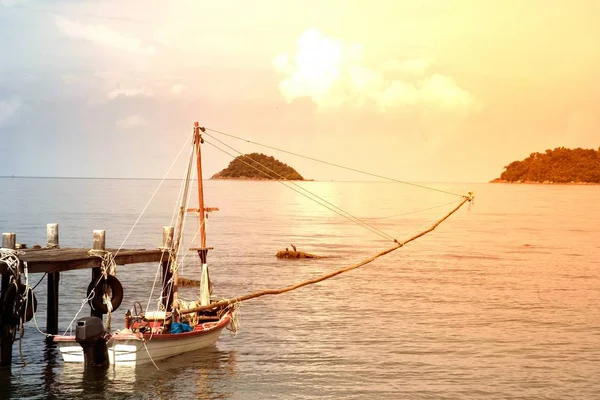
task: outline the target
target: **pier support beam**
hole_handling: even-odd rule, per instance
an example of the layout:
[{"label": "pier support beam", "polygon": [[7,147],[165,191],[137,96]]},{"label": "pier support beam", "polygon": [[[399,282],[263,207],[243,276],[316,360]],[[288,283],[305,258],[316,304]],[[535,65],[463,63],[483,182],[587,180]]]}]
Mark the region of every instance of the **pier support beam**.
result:
[{"label": "pier support beam", "polygon": [[[58,318],[59,296],[59,291],[60,273],[57,269],[56,271],[48,272],[47,277],[47,315],[46,332],[53,335],[58,333]],[[52,223],[47,225],[47,247],[59,247],[59,233],[58,224]]]},{"label": "pier support beam", "polygon": [[174,226],[163,226],[163,242],[162,249],[164,249],[164,258],[161,262],[161,267],[162,297],[161,295],[162,303],[166,310],[170,310],[172,305],[173,297],[172,290],[173,286],[170,282],[173,274],[170,269],[170,251],[173,245],[174,231]]},{"label": "pier support beam", "polygon": [[[93,230],[93,245],[92,250],[105,250],[105,230]],[[92,282],[97,282],[102,274],[101,268],[97,267],[92,269]],[[97,310],[91,309],[91,316],[95,316],[101,319],[103,318],[103,314]]]},{"label": "pier support beam", "polygon": [[[0,367],[10,367],[12,359],[12,349],[14,334],[16,327],[7,321],[0,321]],[[2,247],[4,248],[15,249],[16,243],[16,235],[13,233],[2,233]],[[7,272],[6,274],[2,274],[1,285],[2,300],[8,288],[10,276]]]}]

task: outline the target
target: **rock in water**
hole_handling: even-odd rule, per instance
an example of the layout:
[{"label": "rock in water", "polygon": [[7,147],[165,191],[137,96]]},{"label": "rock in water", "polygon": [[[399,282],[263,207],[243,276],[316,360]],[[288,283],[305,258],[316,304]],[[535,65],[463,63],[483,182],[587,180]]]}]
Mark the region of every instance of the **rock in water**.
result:
[{"label": "rock in water", "polygon": [[281,250],[276,254],[277,258],[293,259],[296,258],[309,258],[316,259],[321,258],[321,257],[317,255],[299,251],[292,251],[285,249],[287,250]]},{"label": "rock in water", "polygon": [[179,277],[178,280],[178,285],[179,287],[196,286],[200,286],[200,281],[198,280],[181,277]]}]

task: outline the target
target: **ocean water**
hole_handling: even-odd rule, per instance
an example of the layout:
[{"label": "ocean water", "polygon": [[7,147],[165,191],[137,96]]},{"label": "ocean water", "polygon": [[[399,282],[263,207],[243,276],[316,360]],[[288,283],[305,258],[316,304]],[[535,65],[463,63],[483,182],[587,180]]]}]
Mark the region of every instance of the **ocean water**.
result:
[{"label": "ocean water", "polygon": [[[475,190],[475,204],[464,207],[428,235],[355,271],[289,293],[248,301],[241,306],[241,327],[235,338],[225,330],[214,348],[173,358],[151,365],[136,367],[112,367],[106,371],[84,371],[81,365],[65,365],[53,345],[46,345],[32,320],[27,326],[21,344],[15,343],[12,369],[0,371],[0,398],[173,399],[177,398],[240,399],[597,399],[600,389],[600,186],[563,186],[483,184],[430,184],[433,188],[462,193]],[[393,243],[276,182],[207,181],[205,185],[206,205],[221,208],[208,219],[209,264],[216,295],[229,297],[263,289],[284,286],[356,263]],[[23,179],[2,178],[0,210],[0,231],[17,233],[17,243],[45,244],[46,223],[58,222],[62,247],[91,247],[93,229],[106,229],[108,248],[120,246],[159,182],[150,180]],[[398,240],[409,237],[446,213],[459,198],[437,192],[394,183],[372,182],[304,182],[299,185]],[[170,225],[181,182],[167,180],[127,239],[125,248],[148,248],[160,245],[163,225]],[[113,319],[113,328],[121,327],[125,310],[136,301],[153,305],[148,296],[156,275],[156,264],[119,266],[117,275],[125,287],[125,300]],[[59,329],[66,329],[81,307],[91,271],[63,272],[60,282]],[[318,260],[278,260],[274,253],[293,244],[301,250],[327,256]],[[45,330],[45,277],[34,291],[40,303],[36,317],[38,327]],[[188,254],[182,276],[195,278],[200,268],[194,254]],[[185,245],[192,245],[198,223],[192,220],[186,224]],[[33,273],[29,278],[33,286],[44,276]],[[185,289],[184,296],[194,298],[196,289]],[[79,316],[87,316],[90,310],[85,304]]]}]

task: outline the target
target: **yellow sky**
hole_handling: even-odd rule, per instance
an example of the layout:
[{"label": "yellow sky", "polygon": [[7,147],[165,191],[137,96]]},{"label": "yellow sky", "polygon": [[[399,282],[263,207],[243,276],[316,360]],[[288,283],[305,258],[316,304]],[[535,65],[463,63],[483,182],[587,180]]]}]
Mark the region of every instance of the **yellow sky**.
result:
[{"label": "yellow sky", "polygon": [[[160,138],[188,128],[196,118],[208,126],[279,147],[291,146],[300,153],[378,172],[387,171],[398,179],[427,180],[487,181],[499,175],[503,166],[532,152],[558,146],[599,147],[599,111],[600,29],[596,19],[600,12],[600,2],[583,0],[567,1],[462,0],[446,1],[297,1],[217,2],[182,0],[167,2],[58,2],[51,5],[42,2],[2,0],[2,46],[12,57],[0,63],[0,129],[17,126],[17,121],[35,110],[44,94],[27,86],[30,81],[56,82],[52,104],[57,131],[67,119],[74,135],[85,114],[102,115],[102,134],[123,138],[125,145],[137,146],[146,137]],[[156,170],[139,167],[148,161],[142,153],[109,174],[160,176],[169,159],[155,164]],[[336,179],[337,172],[282,157],[305,175],[319,179]],[[226,156],[209,158],[208,174],[226,165]],[[149,154],[171,154],[163,148],[144,142],[144,147]],[[70,175],[67,162],[55,174]],[[30,77],[20,85],[10,77]],[[72,102],[82,109],[73,114]],[[24,173],[37,174],[29,166]],[[244,152],[261,149],[241,147]],[[173,152],[177,145],[166,145]],[[11,37],[19,38],[19,47]]]}]

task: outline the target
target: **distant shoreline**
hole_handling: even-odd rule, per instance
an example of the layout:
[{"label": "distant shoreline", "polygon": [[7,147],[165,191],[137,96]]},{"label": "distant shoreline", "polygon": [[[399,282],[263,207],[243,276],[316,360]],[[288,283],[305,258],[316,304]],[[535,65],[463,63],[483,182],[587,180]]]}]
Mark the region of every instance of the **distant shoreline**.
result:
[{"label": "distant shoreline", "polygon": [[267,178],[249,177],[217,177],[213,176],[208,180],[224,180],[245,181],[292,181],[297,182],[310,181],[314,181],[314,179],[300,179],[296,180],[284,179],[271,179]]},{"label": "distant shoreline", "polygon": [[515,184],[538,185],[570,185],[579,186],[596,185],[600,185],[600,183],[594,182],[564,182],[542,181],[544,182],[536,181],[511,181],[499,179],[494,179],[488,183],[494,183]]}]

